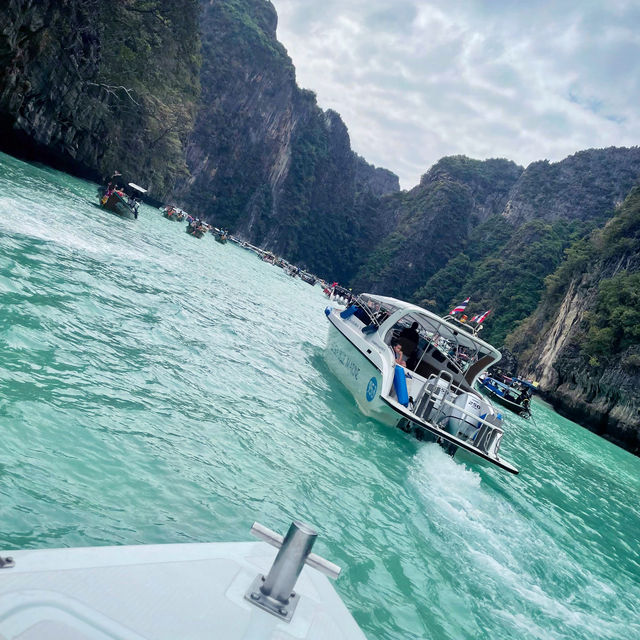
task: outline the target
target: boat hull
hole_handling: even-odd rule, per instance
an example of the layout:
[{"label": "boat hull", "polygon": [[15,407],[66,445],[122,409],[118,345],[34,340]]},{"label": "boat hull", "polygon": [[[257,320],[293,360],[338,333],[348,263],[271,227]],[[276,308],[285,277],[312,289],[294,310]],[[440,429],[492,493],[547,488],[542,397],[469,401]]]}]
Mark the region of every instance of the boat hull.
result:
[{"label": "boat hull", "polygon": [[117,193],[113,193],[102,206],[103,208],[124,218],[131,219],[135,219],[135,213]]},{"label": "boat hull", "polygon": [[193,230],[188,226],[187,225],[186,232],[186,233],[196,238],[202,238],[205,232],[201,229]]},{"label": "boat hull", "polygon": [[382,386],[382,374],[378,367],[361,353],[341,332],[330,323],[325,354],[325,359],[330,369],[352,395],[363,414],[390,426],[396,426],[399,420],[398,414],[382,400],[380,393]]},{"label": "boat hull", "polygon": [[500,468],[516,475],[519,471],[507,461],[481,451],[469,443],[461,440],[450,433],[419,418],[408,409],[406,405],[400,405],[397,400],[390,396],[390,389],[384,387],[392,384],[393,376],[386,383],[382,372],[385,366],[382,360],[378,364],[375,359],[376,353],[375,346],[360,337],[360,331],[354,331],[347,325],[352,321],[348,318],[343,321],[345,334],[339,327],[341,320],[334,318],[334,312],[329,308],[325,311],[329,321],[329,329],[325,354],[325,359],[329,368],[352,395],[363,414],[384,424],[398,428],[422,441],[439,442],[448,453],[460,460]]},{"label": "boat hull", "polygon": [[481,383],[478,383],[478,387],[483,394],[502,406],[519,415],[526,418],[530,417],[530,411],[525,406],[510,401],[489,389]]}]

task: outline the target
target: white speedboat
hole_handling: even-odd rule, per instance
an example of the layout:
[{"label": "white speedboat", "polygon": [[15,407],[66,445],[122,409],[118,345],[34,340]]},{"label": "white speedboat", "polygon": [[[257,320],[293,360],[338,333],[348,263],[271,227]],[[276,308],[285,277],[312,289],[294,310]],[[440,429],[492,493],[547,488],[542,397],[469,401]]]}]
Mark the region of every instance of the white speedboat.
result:
[{"label": "white speedboat", "polygon": [[[473,387],[478,376],[501,358],[500,352],[479,338],[475,329],[450,317],[443,318],[419,307],[397,299],[367,294],[363,294],[356,299],[356,303],[343,310],[328,307],[325,311],[330,324],[326,355],[329,368],[351,392],[363,413],[386,424],[398,427],[420,439],[437,441],[452,455],[472,461],[488,463],[516,475],[519,470],[498,455],[503,436],[502,415]],[[398,364],[396,345],[400,346],[407,365]]]},{"label": "white speedboat", "polygon": [[[252,527],[252,533],[280,550],[273,561],[274,552],[261,543],[246,542],[78,548],[14,551],[9,558],[0,553],[0,639],[5,640],[176,640],[180,639],[269,640],[366,640],[364,635],[325,576],[336,578],[341,568],[310,552],[317,533],[306,525],[295,521],[284,538],[257,523]],[[319,571],[303,570],[305,564]],[[262,573],[274,561],[266,576]]]}]

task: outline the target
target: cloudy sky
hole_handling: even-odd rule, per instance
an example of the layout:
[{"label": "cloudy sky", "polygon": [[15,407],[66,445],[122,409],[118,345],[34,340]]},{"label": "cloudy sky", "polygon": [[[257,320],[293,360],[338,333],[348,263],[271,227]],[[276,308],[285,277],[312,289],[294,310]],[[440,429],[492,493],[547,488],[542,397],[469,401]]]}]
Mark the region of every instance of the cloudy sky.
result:
[{"label": "cloudy sky", "polygon": [[298,85],[316,92],[320,106],[338,111],[349,129],[353,149],[372,163],[398,173],[402,188],[411,188],[434,162],[444,155],[464,154],[474,158],[507,157],[525,166],[538,159],[560,160],[576,151],[592,147],[640,145],[640,1],[631,0],[272,0],[279,15],[278,39],[285,45],[296,67]]}]

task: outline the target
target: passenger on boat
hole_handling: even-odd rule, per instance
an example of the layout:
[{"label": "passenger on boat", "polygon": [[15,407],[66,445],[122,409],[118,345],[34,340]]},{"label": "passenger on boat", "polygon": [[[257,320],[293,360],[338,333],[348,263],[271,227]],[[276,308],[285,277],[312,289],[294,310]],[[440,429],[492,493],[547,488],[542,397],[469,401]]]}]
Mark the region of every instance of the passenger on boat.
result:
[{"label": "passenger on boat", "polygon": [[114,191],[114,187],[112,183],[110,181],[107,186],[106,190],[103,196],[100,201],[102,205],[105,205],[110,196],[112,195]]},{"label": "passenger on boat", "polygon": [[412,369],[411,363],[416,364],[416,356],[420,339],[420,336],[417,329],[419,325],[416,321],[409,327],[405,327],[400,324],[394,325],[394,338],[393,343],[399,343],[402,348],[404,356]]},{"label": "passenger on boat", "polygon": [[136,198],[129,196],[127,202],[127,203],[131,208],[134,214],[134,218],[137,219],[138,217],[139,206],[139,202]]},{"label": "passenger on boat", "polygon": [[115,171],[108,181],[109,185],[113,187],[113,189],[120,189],[124,186],[124,182],[122,178],[122,174],[118,171]]},{"label": "passenger on boat", "polygon": [[350,306],[352,302],[354,297],[351,288],[349,288],[349,291],[347,299],[347,306]]},{"label": "passenger on boat", "polygon": [[420,338],[418,330],[419,323],[414,321],[411,327],[406,327],[401,330],[398,337],[407,339],[417,344]]},{"label": "passenger on boat", "polygon": [[530,397],[528,389],[524,388],[518,396],[516,400],[517,403],[521,404],[525,404],[525,402],[528,404]]},{"label": "passenger on boat", "polygon": [[398,343],[396,343],[393,348],[395,357],[395,362],[403,367],[407,367],[405,356],[404,357],[402,346]]}]

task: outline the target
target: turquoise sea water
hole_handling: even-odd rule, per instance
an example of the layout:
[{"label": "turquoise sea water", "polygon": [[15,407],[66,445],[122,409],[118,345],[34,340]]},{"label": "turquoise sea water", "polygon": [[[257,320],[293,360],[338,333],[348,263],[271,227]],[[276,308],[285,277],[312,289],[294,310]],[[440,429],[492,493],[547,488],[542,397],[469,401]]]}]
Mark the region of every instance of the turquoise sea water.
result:
[{"label": "turquoise sea water", "polygon": [[123,544],[250,540],[248,531],[254,519],[283,533],[295,517],[316,525],[321,534],[314,550],[345,568],[335,586],[369,638],[498,639],[640,639],[640,460],[559,416],[541,402],[534,403],[534,423],[509,415],[501,453],[521,469],[519,476],[459,464],[435,445],[413,441],[401,432],[364,419],[321,357],[327,333],[322,290],[291,278],[237,246],[188,237],[182,224],[165,220],[157,210],[143,206],[138,222],[123,220],[95,207],[95,186],[50,169],[28,165],[0,153],[0,549]]}]

